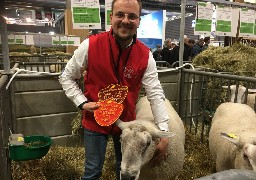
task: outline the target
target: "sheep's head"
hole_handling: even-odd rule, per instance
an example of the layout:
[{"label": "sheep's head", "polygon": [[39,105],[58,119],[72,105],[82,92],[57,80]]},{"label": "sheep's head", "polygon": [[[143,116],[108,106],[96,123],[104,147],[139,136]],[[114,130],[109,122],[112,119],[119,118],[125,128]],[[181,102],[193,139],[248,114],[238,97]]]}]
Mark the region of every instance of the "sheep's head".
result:
[{"label": "sheep's head", "polygon": [[239,103],[244,103],[245,101],[245,99],[246,91],[249,91],[246,93],[255,93],[256,91],[256,89],[248,89],[246,90],[246,87],[245,87],[241,85],[237,86],[236,85],[232,85],[230,86],[221,86],[225,89],[228,89],[230,92],[230,97],[229,102],[235,102],[236,92],[237,94],[237,98],[236,102]]},{"label": "sheep's head", "polygon": [[127,128],[122,131],[121,140],[122,157],[121,168],[121,178],[122,180],[129,179],[138,179],[142,165],[145,164],[145,160],[150,156],[152,157],[153,156],[155,143],[154,142],[151,135],[142,127],[140,127],[132,125],[134,127]]},{"label": "sheep's head", "polygon": [[229,102],[235,102],[235,100],[236,94],[237,92],[237,100],[236,102],[239,103],[244,103],[245,97],[245,93],[246,89],[245,87],[240,85],[240,86],[237,87],[236,85],[231,85],[230,87],[226,86],[221,86],[225,89],[228,89],[230,92],[230,97]]},{"label": "sheep's head", "polygon": [[141,167],[150,160],[153,156],[155,149],[158,137],[174,136],[172,133],[166,132],[161,131],[156,128],[148,127],[142,123],[136,123],[136,121],[128,122],[123,122],[118,119],[117,125],[122,129],[121,140],[122,159],[121,166],[121,170],[120,174],[122,180],[137,180],[139,177]]},{"label": "sheep's head", "polygon": [[222,133],[222,137],[223,137],[228,140],[232,143],[237,146],[236,157],[235,164],[235,168],[240,169],[245,169],[252,170],[256,172],[256,137],[251,137],[243,138],[243,139],[240,137],[235,135],[233,136],[228,135],[224,133]]}]

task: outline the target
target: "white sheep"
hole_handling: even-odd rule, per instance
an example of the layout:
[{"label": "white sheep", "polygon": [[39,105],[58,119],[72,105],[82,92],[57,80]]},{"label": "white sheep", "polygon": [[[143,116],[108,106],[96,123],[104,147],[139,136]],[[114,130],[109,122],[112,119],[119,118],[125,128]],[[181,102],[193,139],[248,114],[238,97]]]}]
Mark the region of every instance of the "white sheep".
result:
[{"label": "white sheep", "polygon": [[[245,87],[241,85],[238,86],[238,89],[235,87],[237,86],[235,85],[231,85],[229,89],[229,87],[230,86],[222,86],[224,89],[228,89],[229,90],[230,88],[230,97],[229,102],[235,102],[236,90],[237,90],[237,103],[243,103],[241,104],[245,103],[245,97],[246,87]],[[247,98],[247,102],[246,104],[252,108],[254,109],[255,100],[255,96],[256,94],[248,94]],[[256,89],[248,89],[248,93],[256,93]]]},{"label": "white sheep", "polygon": [[246,169],[256,171],[256,115],[254,111],[248,105],[244,104],[227,102],[228,103],[222,103],[217,109],[214,115],[209,135],[209,145],[210,151],[216,163],[216,168],[217,172],[230,169]]},{"label": "white sheep", "polygon": [[[50,65],[49,70],[51,73],[57,73],[62,72],[62,71],[66,65],[65,63],[69,62],[68,61],[68,59],[64,59],[64,61],[58,60],[56,64],[52,64]],[[57,63],[62,63],[60,62],[64,62],[63,64],[59,64]]]},{"label": "white sheep", "polygon": [[[169,123],[169,132],[161,131],[159,130],[153,121],[153,116],[151,110],[150,104],[145,96],[139,100],[136,106],[136,120],[129,122],[123,122],[119,120],[115,123],[122,129],[121,139],[122,149],[121,175],[121,179],[132,179],[137,180],[138,178],[141,180],[147,180],[151,179],[160,180],[169,180],[174,179],[180,172],[183,168],[184,159],[185,155],[184,149],[185,139],[185,132],[183,123],[179,116],[170,103],[166,98],[165,105],[167,109],[170,120]],[[148,162],[153,156],[156,149],[156,145],[161,137],[171,137],[169,141],[168,158],[157,166],[153,167]]]},{"label": "white sheep", "polygon": [[219,172],[206,176],[195,179],[193,180],[256,180],[256,172],[255,172],[251,170],[232,169],[231,169],[229,170],[227,170]]}]

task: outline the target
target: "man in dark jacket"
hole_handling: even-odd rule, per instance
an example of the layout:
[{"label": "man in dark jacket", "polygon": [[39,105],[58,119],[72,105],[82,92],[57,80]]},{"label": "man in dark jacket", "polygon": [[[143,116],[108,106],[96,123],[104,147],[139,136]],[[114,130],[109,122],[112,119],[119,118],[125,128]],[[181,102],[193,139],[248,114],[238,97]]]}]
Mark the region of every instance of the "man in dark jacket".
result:
[{"label": "man in dark jacket", "polygon": [[204,39],[202,38],[200,39],[199,39],[197,43],[192,47],[191,55],[191,59],[192,59],[198,54],[201,52],[202,52],[202,48],[204,44]]},{"label": "man in dark jacket", "polygon": [[157,45],[156,48],[157,48],[153,53],[153,57],[155,60],[156,61],[161,61],[161,52],[162,48],[161,50],[161,45]]},{"label": "man in dark jacket", "polygon": [[[191,48],[192,42],[190,44],[189,39],[185,34],[184,36],[184,48],[183,57],[183,61],[189,61],[191,52]],[[171,55],[171,60],[173,63],[179,61],[179,46],[177,46],[173,48]]]},{"label": "man in dark jacket", "polygon": [[208,48],[208,47],[210,43],[210,37],[205,37],[204,40],[204,44],[202,48],[202,51]]},{"label": "man in dark jacket", "polygon": [[164,43],[162,51],[161,50],[162,61],[166,61],[167,62],[171,65],[170,59],[171,53],[171,49],[170,51],[171,47],[171,42],[172,44],[171,39],[170,40],[169,38],[165,40]]}]

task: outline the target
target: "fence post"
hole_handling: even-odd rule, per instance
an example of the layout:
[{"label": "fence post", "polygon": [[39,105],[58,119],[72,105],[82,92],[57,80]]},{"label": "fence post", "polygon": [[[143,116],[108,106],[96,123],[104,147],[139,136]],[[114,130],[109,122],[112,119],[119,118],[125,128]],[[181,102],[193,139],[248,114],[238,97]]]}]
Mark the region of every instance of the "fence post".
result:
[{"label": "fence post", "polygon": [[0,119],[0,130],[1,134],[0,139],[0,173],[1,179],[8,180],[12,179],[11,176],[11,161],[9,157],[8,142],[9,134],[9,128],[11,128],[11,100],[10,89],[6,90],[5,88],[7,83],[8,77],[7,75],[3,75],[0,79],[0,110],[1,114]]}]

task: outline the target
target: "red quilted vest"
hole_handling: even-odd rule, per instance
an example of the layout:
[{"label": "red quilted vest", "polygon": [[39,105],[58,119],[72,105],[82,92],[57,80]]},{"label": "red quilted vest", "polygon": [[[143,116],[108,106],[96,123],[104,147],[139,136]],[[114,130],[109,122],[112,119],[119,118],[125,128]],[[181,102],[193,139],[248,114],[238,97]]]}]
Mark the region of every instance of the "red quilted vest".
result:
[{"label": "red quilted vest", "polygon": [[[112,34],[112,30],[110,31],[95,35],[89,37],[88,64],[87,74],[84,79],[85,91],[85,95],[89,101],[96,102],[98,101],[98,93],[101,89],[105,88],[111,84],[118,84],[128,86],[128,93],[126,98],[123,103],[124,107],[123,113],[121,114],[120,119],[123,121],[130,121],[136,118],[135,110],[135,106],[141,86],[142,77],[147,67],[148,63],[149,53],[149,49],[139,41],[134,38],[134,43],[123,51],[119,50],[119,46],[116,41]],[[83,118],[82,123],[85,128],[89,130],[106,134],[120,134],[121,130],[114,124],[110,126],[104,127],[97,124],[94,117],[93,113],[83,111]]]}]

